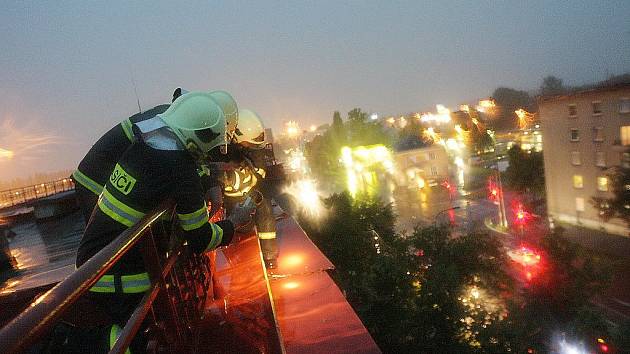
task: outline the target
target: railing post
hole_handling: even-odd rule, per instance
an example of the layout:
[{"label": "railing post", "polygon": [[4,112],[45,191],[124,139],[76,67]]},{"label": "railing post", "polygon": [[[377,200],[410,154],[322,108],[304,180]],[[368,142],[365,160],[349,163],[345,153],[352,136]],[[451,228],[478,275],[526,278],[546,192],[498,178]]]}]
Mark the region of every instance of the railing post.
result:
[{"label": "railing post", "polygon": [[[180,347],[182,343],[182,333],[177,318],[177,312],[174,305],[171,300],[169,294],[169,286],[165,281],[157,248],[155,242],[152,228],[147,230],[148,234],[142,239],[139,246],[142,254],[145,266],[151,280],[152,284],[158,284],[160,290],[154,302],[153,308],[160,308],[164,318],[159,320],[165,321],[162,325],[164,329],[170,329],[174,330],[175,338],[167,338],[168,346],[175,345],[175,347]],[[163,333],[167,334],[168,330]],[[161,325],[156,323],[159,327]]]}]

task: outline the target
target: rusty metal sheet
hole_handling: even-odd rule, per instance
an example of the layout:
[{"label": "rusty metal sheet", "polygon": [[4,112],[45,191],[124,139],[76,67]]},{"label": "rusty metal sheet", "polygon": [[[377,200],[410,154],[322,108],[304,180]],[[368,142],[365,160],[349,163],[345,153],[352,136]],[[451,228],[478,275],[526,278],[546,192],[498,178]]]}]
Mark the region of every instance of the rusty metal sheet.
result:
[{"label": "rusty metal sheet", "polygon": [[274,279],[270,280],[276,316],[281,332],[286,353],[381,353],[374,341],[337,286],[326,272],[317,272],[304,275],[297,275],[280,279]]},{"label": "rusty metal sheet", "polygon": [[[207,315],[198,328],[198,352],[203,353],[261,352],[278,353],[282,352],[275,321],[264,269],[261,259],[258,238],[254,233],[249,235],[236,235],[233,242],[230,246],[215,251],[215,267],[213,276],[214,292],[214,301],[210,301],[207,305]],[[217,331],[224,334],[219,337],[216,336]]]},{"label": "rusty metal sheet", "polygon": [[293,218],[287,216],[277,220],[276,224],[277,228],[277,240],[279,252],[278,263],[277,268],[269,271],[275,276],[286,276],[294,274],[301,274],[325,270],[334,269],[334,265],[330,261],[312,242]]}]

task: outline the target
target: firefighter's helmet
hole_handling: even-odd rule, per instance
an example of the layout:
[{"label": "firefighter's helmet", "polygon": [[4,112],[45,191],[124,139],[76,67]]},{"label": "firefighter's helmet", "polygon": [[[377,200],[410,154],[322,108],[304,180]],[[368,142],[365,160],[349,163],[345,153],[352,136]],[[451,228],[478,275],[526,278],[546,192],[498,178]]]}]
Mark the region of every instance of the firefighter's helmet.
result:
[{"label": "firefighter's helmet", "polygon": [[229,93],[225,91],[219,90],[210,92],[211,97],[213,98],[222,110],[225,117],[226,124],[226,128],[228,139],[232,138],[238,123],[239,115],[237,104],[233,97]]},{"label": "firefighter's helmet", "polygon": [[191,92],[182,95],[175,100],[165,112],[159,115],[164,122],[173,132],[188,150],[196,157],[200,157],[206,154],[214,148],[221,146],[226,147],[226,129],[225,118],[220,107],[209,93],[205,92]]},{"label": "firefighter's helmet", "polygon": [[242,109],[239,113],[239,123],[235,133],[236,142],[247,147],[253,147],[262,148],[265,141],[265,129],[261,118],[253,111],[246,109]]}]

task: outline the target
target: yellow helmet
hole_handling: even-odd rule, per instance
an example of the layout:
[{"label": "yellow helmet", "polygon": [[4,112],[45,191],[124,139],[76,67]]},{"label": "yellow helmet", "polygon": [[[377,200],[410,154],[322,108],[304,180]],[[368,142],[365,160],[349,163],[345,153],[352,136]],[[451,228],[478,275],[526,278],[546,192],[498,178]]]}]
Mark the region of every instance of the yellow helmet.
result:
[{"label": "yellow helmet", "polygon": [[239,122],[235,134],[235,139],[237,143],[250,147],[261,147],[265,142],[265,129],[262,121],[258,114],[253,111],[246,109],[242,109],[239,113]]},{"label": "yellow helmet", "polygon": [[176,99],[165,112],[159,115],[164,122],[174,133],[188,150],[195,154],[206,154],[212,149],[218,146],[226,146],[226,124],[224,115],[221,109],[210,94],[206,92],[191,92],[182,95]]},{"label": "yellow helmet", "polygon": [[232,138],[238,123],[238,119],[239,117],[237,104],[233,97],[229,93],[225,91],[218,90],[210,92],[211,97],[213,98],[222,110],[225,117],[226,122],[226,126],[228,139]]}]

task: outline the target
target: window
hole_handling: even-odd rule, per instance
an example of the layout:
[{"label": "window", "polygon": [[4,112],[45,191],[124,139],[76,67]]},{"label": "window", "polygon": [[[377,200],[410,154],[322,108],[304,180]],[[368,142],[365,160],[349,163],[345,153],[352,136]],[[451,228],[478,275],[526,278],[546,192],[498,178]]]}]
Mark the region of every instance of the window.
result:
[{"label": "window", "polygon": [[569,104],[568,107],[568,113],[569,117],[576,117],[577,115],[577,108],[575,104]]},{"label": "window", "polygon": [[597,187],[599,191],[608,191],[608,178],[604,176],[598,176],[597,179]]},{"label": "window", "polygon": [[[579,141],[579,130],[576,128],[571,128],[570,133],[570,140],[573,141]],[[629,137],[630,140],[630,135]],[[630,134],[630,130],[629,133]]]},{"label": "window", "polygon": [[619,113],[630,113],[630,98],[621,98],[620,100],[619,109]]},{"label": "window", "polygon": [[584,210],[584,198],[578,197],[576,199],[576,211],[583,212]]},{"label": "window", "polygon": [[581,153],[578,151],[572,151],[571,154],[571,164],[574,165],[581,165]]},{"label": "window", "polygon": [[599,167],[606,167],[606,156],[604,151],[596,151],[595,154],[595,165]]},{"label": "window", "polygon": [[630,144],[630,126],[624,126],[620,127],[620,134],[621,144],[624,146],[629,146]]},{"label": "window", "polygon": [[582,175],[574,175],[573,178],[573,184],[574,188],[578,189],[582,189],[583,187],[583,179]]},{"label": "window", "polygon": [[593,141],[597,142],[601,142],[604,140],[603,133],[603,127],[594,127],[593,130]]},{"label": "window", "polygon": [[430,160],[434,160],[436,159],[436,155],[435,152],[429,152],[428,155],[428,159]]},{"label": "window", "polygon": [[431,166],[430,171],[431,171],[431,175],[433,176],[437,176],[438,175],[438,171],[436,166]]},{"label": "window", "polygon": [[602,113],[602,102],[600,101],[593,101],[592,104],[592,111],[593,115],[601,115]]},{"label": "window", "polygon": [[630,168],[630,152],[622,152],[620,157],[621,165],[625,168]]}]

